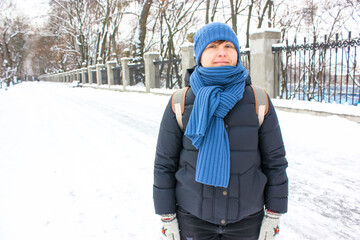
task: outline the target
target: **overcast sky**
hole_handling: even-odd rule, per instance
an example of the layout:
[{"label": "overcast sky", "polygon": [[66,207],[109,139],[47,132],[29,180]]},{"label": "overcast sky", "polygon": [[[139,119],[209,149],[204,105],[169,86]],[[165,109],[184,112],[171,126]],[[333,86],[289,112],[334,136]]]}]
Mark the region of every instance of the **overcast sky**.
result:
[{"label": "overcast sky", "polygon": [[47,14],[48,8],[48,4],[49,0],[11,0],[15,3],[20,14],[24,14],[30,17],[33,21],[37,22],[41,22],[41,17]]}]

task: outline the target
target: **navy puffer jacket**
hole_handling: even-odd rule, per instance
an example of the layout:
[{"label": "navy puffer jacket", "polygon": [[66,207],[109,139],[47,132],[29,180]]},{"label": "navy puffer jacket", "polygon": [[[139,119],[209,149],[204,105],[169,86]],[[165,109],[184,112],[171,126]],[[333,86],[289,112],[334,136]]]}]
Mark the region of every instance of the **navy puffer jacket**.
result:
[{"label": "navy puffer jacket", "polygon": [[[246,81],[246,87],[243,97],[233,108],[224,119],[230,143],[230,178],[228,188],[216,187],[202,184],[195,181],[195,174],[198,150],[192,145],[191,140],[184,136],[177,123],[175,115],[171,108],[171,99],[165,110],[160,127],[155,158],[153,194],[156,214],[164,214],[175,213],[178,206],[201,219],[219,225],[224,225],[238,221],[262,210],[264,206],[274,212],[283,213],[287,212],[288,180],[286,173],[287,162],[281,133],[274,107],[269,98],[269,110],[260,129],[255,109],[255,100],[253,92],[250,86],[251,82],[250,77]],[[185,103],[185,111],[183,115],[183,123],[186,128],[193,106],[195,97],[190,88],[186,96]]]}]

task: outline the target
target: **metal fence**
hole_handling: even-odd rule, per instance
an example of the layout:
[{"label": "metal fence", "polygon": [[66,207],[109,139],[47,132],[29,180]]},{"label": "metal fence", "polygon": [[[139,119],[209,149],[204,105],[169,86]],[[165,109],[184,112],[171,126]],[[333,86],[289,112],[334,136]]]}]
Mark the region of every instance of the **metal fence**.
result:
[{"label": "metal fence", "polygon": [[92,78],[92,83],[97,83],[96,70],[91,70]]},{"label": "metal fence", "polygon": [[88,73],[87,70],[84,74],[85,77],[84,82],[85,83],[87,83],[85,84],[89,83]]},{"label": "metal fence", "polygon": [[122,85],[122,70],[121,66],[117,66],[112,68],[113,74],[113,79],[114,77],[113,81],[114,85]]},{"label": "metal fence", "polygon": [[105,85],[108,84],[107,76],[107,72],[106,68],[102,68],[101,71],[101,84]]},{"label": "metal fence", "polygon": [[159,61],[154,61],[155,69],[155,88],[165,88],[170,89],[177,88],[181,88],[182,84],[181,59],[179,58],[173,58],[171,59],[167,59]]},{"label": "metal fence", "polygon": [[250,71],[250,49],[246,48],[248,49],[240,50],[240,59],[242,64],[248,71],[249,73]]},{"label": "metal fence", "polygon": [[132,63],[128,64],[129,69],[130,81],[129,85],[131,86],[140,85],[145,85],[145,75],[144,62],[140,62],[138,63]]},{"label": "metal fence", "polygon": [[313,100],[321,102],[334,102],[342,104],[347,103],[353,105],[358,105],[360,98],[360,69],[357,63],[360,59],[356,49],[360,44],[360,38],[351,39],[351,33],[349,33],[348,38],[340,41],[338,33],[335,37],[335,40],[328,39],[325,35],[323,42],[319,43],[315,37],[312,42],[306,42],[306,37],[303,44],[295,44],[289,45],[287,40],[285,45],[273,46],[272,50],[275,55],[275,73],[280,86],[280,97],[286,99]]}]

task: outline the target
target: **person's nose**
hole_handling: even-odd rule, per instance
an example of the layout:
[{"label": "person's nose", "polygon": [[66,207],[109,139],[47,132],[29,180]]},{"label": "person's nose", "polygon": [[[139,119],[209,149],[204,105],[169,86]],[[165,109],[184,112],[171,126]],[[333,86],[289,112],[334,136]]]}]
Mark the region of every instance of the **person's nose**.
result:
[{"label": "person's nose", "polygon": [[225,57],[226,56],[226,52],[224,47],[220,47],[219,49],[218,56],[221,57]]}]

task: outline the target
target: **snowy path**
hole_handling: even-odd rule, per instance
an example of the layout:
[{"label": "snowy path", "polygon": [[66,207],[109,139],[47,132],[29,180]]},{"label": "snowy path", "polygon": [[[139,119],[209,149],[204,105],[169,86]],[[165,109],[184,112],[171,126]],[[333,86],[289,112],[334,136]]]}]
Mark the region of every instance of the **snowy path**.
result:
[{"label": "snowy path", "polygon": [[[8,91],[0,90],[0,240],[20,240],[32,238],[40,240],[53,240],[74,239],[80,240],[151,239],[155,240],[160,239],[158,218],[154,213],[152,199],[152,167],[158,129],[162,114],[169,97],[150,94],[124,93],[86,88],[73,89],[64,84],[50,83],[24,83],[10,87]],[[290,183],[289,213],[282,218],[280,239],[360,239],[360,177],[358,173],[360,169],[360,154],[359,148],[360,125],[337,117],[319,117],[278,111],[289,162],[288,172]]]}]

